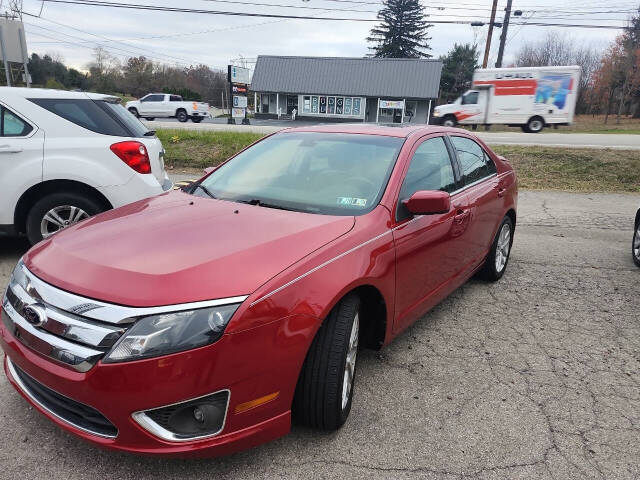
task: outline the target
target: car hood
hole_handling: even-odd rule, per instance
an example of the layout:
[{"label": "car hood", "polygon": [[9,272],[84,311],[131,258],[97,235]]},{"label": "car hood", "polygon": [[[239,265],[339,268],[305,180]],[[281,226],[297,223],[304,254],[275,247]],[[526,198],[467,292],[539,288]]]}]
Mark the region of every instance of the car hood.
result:
[{"label": "car hood", "polygon": [[355,221],[354,217],[329,216],[279,210],[262,207],[197,197],[176,191],[138,202],[96,216],[67,229],[36,245],[24,258],[26,266],[41,279],[62,289],[97,300],[131,306],[156,306],[223,298],[249,294],[283,270],[312,252],[351,230]]}]

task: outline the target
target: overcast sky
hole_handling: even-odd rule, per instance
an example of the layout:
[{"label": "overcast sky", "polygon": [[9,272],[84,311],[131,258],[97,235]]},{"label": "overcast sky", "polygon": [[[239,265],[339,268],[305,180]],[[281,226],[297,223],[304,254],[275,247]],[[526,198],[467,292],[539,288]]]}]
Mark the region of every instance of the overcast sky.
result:
[{"label": "overcast sky", "polygon": [[[293,20],[186,13],[157,12],[45,2],[34,0],[24,0],[24,11],[40,17],[24,16],[29,52],[58,54],[67,65],[85,70],[96,45],[101,45],[120,59],[135,55],[143,55],[163,63],[183,65],[203,63],[215,68],[222,68],[232,59],[243,57],[254,60],[257,55],[363,56],[368,53],[366,38],[373,23],[308,20]],[[632,10],[638,7],[639,0],[563,0],[513,0],[513,9],[523,10],[523,17],[512,18],[512,22],[534,21],[552,23],[574,23],[622,26]],[[330,17],[373,18],[382,0],[309,0],[238,0],[234,1],[333,9],[361,10],[354,12],[256,6],[210,0],[182,0],[178,2],[166,0],[128,0],[130,3],[199,9]],[[490,13],[491,0],[421,0],[433,20],[488,20]],[[478,42],[484,48],[487,29],[465,25],[435,24],[430,30],[432,54],[436,57],[447,52],[455,43]],[[598,47],[605,47],[621,31],[611,29],[556,28],[577,42]],[[522,42],[542,38],[551,27],[510,25],[505,63],[510,61]],[[497,53],[500,29],[495,29],[492,47],[492,59]],[[499,0],[497,19],[502,19],[505,0]],[[112,0],[122,4],[127,0]]]}]

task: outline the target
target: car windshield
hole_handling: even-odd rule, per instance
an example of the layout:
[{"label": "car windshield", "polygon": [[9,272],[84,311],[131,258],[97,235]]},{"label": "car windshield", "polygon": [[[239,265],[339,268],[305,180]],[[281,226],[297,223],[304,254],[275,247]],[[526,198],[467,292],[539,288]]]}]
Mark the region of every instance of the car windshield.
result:
[{"label": "car windshield", "polygon": [[191,190],[194,195],[246,203],[268,207],[332,215],[360,215],[369,211],[377,205],[383,193],[404,139],[400,138],[374,135],[303,132],[293,132],[273,135],[242,152],[219,168]]}]

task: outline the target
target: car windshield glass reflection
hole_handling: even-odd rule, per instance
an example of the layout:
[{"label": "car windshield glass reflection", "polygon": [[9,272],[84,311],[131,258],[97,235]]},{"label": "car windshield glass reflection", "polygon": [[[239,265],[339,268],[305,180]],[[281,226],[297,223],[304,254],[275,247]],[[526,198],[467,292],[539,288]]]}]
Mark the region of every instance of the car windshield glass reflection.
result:
[{"label": "car windshield glass reflection", "polygon": [[202,182],[204,189],[193,187],[192,194],[205,197],[214,196],[218,199],[227,200],[271,208],[335,215],[359,215],[370,211],[379,202],[404,139],[400,138],[372,135],[298,132],[274,135],[246,150],[218,169]]}]

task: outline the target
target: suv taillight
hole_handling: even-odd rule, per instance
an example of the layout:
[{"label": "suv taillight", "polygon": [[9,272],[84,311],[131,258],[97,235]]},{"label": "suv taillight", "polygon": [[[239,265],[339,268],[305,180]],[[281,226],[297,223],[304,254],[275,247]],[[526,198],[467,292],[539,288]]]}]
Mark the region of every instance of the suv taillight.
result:
[{"label": "suv taillight", "polygon": [[126,141],[112,144],[110,149],[123,161],[130,167],[137,172],[143,174],[147,174],[151,173],[151,167],[147,149],[142,143],[135,141]]}]

